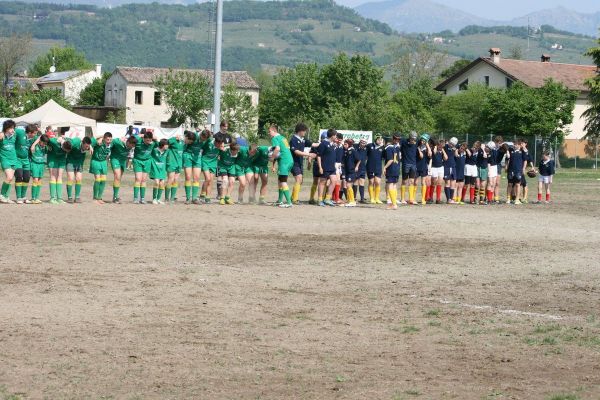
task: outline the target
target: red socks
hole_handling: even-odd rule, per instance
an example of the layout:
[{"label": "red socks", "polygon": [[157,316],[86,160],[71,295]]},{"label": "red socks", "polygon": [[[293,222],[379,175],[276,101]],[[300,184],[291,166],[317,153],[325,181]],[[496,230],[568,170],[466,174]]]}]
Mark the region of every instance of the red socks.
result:
[{"label": "red socks", "polygon": [[441,201],[441,187],[442,189],[441,185],[436,185],[436,197],[437,201]]},{"label": "red socks", "polygon": [[546,195],[546,201],[550,201],[550,195],[548,192]]},{"label": "red socks", "polygon": [[460,201],[464,201],[467,189],[465,188],[467,187],[463,187],[461,195]]},{"label": "red socks", "polygon": [[475,189],[476,188],[472,187],[470,189],[470,202],[473,203],[475,199]]},{"label": "red socks", "polygon": [[493,191],[487,191],[487,199],[489,203],[493,202]]},{"label": "red socks", "polygon": [[336,185],[333,192],[332,196],[332,200],[337,202],[338,201],[340,200],[340,193],[341,185]]},{"label": "red socks", "polygon": [[538,193],[537,198],[538,202],[541,202],[542,200],[542,194],[540,193]]}]

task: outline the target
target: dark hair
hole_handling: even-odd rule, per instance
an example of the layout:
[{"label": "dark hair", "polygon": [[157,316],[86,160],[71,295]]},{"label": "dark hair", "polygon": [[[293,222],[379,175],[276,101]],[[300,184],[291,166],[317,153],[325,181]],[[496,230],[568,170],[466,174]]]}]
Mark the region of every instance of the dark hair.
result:
[{"label": "dark hair", "polygon": [[227,120],[222,120],[220,123],[220,128],[221,128],[227,125],[228,127],[229,125],[229,124]]},{"label": "dark hair", "polygon": [[208,139],[209,138],[212,136],[212,132],[210,130],[206,129],[204,129],[200,134],[202,138]]},{"label": "dark hair", "polygon": [[113,136],[111,132],[108,132],[104,133],[103,137],[105,138],[109,137],[112,138]]},{"label": "dark hair", "polygon": [[160,147],[164,147],[168,145],[168,140],[163,138],[163,139],[160,140],[158,146]]},{"label": "dark hair", "polygon": [[2,131],[5,132],[10,129],[13,128],[15,128],[16,125],[14,121],[9,119],[9,120],[4,121]]},{"label": "dark hair", "polygon": [[229,147],[231,149],[229,150],[234,150],[236,151],[240,149],[240,145],[236,143],[231,143]]},{"label": "dark hair", "polygon": [[49,138],[46,134],[42,134],[39,139],[40,139],[39,141],[44,143],[48,143],[49,142]]},{"label": "dark hair", "polygon": [[144,139],[153,139],[153,133],[148,131],[146,131],[143,136]]},{"label": "dark hair", "polygon": [[269,129],[273,128],[274,129],[277,131],[279,130],[278,125],[273,123],[271,125],[270,123]]},{"label": "dark hair", "polygon": [[343,134],[342,134],[338,132],[336,132],[336,138],[341,139],[339,140],[343,139]]},{"label": "dark hair", "polygon": [[69,140],[63,142],[61,147],[64,151],[68,151],[67,152],[72,150],[72,144]]},{"label": "dark hair", "polygon": [[337,134],[336,130],[332,128],[331,128],[327,130],[327,138],[330,138],[336,136]]},{"label": "dark hair", "polygon": [[130,136],[127,140],[126,144],[135,144],[133,145],[137,144],[137,138],[134,136]]},{"label": "dark hair", "polygon": [[186,130],[184,133],[185,138],[191,141],[195,140],[196,137],[194,132]]},{"label": "dark hair", "polygon": [[140,132],[138,133],[143,136],[147,131],[146,128],[141,128]]},{"label": "dark hair", "polygon": [[25,130],[26,130],[27,133],[34,133],[38,130],[37,125],[33,124],[28,124],[30,125],[27,125]]},{"label": "dark hair", "polygon": [[307,131],[308,129],[308,127],[303,123],[301,122],[297,124],[295,128],[295,133],[297,133],[303,131]]},{"label": "dark hair", "polygon": [[528,145],[528,141],[526,139],[522,138],[521,137],[520,142],[521,144],[525,144],[526,146]]},{"label": "dark hair", "polygon": [[91,138],[86,136],[87,137],[82,138],[82,143],[87,144],[91,144],[92,142]]}]

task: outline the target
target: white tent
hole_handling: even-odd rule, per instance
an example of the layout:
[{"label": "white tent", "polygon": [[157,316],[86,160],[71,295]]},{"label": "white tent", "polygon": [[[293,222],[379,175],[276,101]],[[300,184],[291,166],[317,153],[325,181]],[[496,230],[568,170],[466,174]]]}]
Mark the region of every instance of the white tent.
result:
[{"label": "white tent", "polygon": [[16,124],[36,124],[43,129],[47,126],[51,126],[57,128],[61,127],[82,126],[90,128],[95,136],[96,130],[96,121],[92,119],[81,116],[66,109],[61,106],[53,100],[49,100],[49,101],[37,109],[32,111],[29,113],[15,119]]}]

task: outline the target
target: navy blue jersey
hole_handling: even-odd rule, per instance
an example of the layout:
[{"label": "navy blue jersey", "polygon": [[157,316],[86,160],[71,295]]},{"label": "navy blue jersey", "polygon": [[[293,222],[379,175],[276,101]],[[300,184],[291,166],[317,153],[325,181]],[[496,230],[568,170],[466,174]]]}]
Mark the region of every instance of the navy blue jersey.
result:
[{"label": "navy blue jersey", "polygon": [[391,159],[392,162],[386,171],[386,176],[395,177],[400,175],[400,167],[401,153],[401,149],[399,145],[388,144],[385,149],[385,153],[386,165]]},{"label": "navy blue jersey", "polygon": [[523,161],[529,163],[533,161],[532,158],[527,150],[523,150],[522,152],[523,156]]},{"label": "navy blue jersey", "polygon": [[477,154],[477,166],[480,168],[488,168],[488,158],[483,156],[485,155],[483,150],[480,149]]},{"label": "navy blue jersey", "polygon": [[498,164],[498,150],[496,149],[492,149],[494,150],[491,150],[489,155],[488,160],[489,165],[494,166]]},{"label": "navy blue jersey", "polygon": [[455,158],[455,162],[457,175],[456,178],[459,179],[464,179],[464,173],[466,161],[466,153],[459,153]]},{"label": "navy blue jersey", "polygon": [[349,147],[344,153],[344,170],[347,176],[355,173],[355,168],[358,161],[359,161],[357,152],[355,148],[353,147]]},{"label": "navy blue jersey", "polygon": [[469,165],[477,165],[477,161],[478,151],[475,149],[471,149],[469,150],[471,154],[466,156],[466,164]]},{"label": "navy blue jersey", "polygon": [[367,155],[367,148],[366,146],[362,148],[359,145],[355,147],[356,155],[358,159],[361,162],[359,166],[359,172],[363,172],[366,171]]},{"label": "navy blue jersey", "polygon": [[538,169],[541,176],[550,176],[555,174],[555,161],[553,160],[549,160],[546,162],[542,159],[540,161]]},{"label": "navy blue jersey", "polygon": [[321,160],[321,166],[324,171],[335,171],[336,155],[335,145],[327,140],[323,140],[319,145],[317,149],[317,153]]},{"label": "navy blue jersey", "polygon": [[337,145],[336,143],[335,148],[335,157],[336,163],[342,163],[343,161],[344,155],[344,151],[345,151],[342,145]]},{"label": "navy blue jersey", "polygon": [[444,167],[448,167],[455,168],[455,164],[454,155],[455,147],[450,147],[447,143],[444,148],[445,151],[447,155],[447,160],[443,160],[445,161],[443,163]]},{"label": "navy blue jersey", "polygon": [[427,171],[430,158],[427,153],[427,149],[424,145],[420,150],[422,151],[416,155],[418,156],[417,163],[417,171],[422,172]]},{"label": "navy blue jersey", "polygon": [[518,173],[522,173],[523,169],[523,153],[519,150],[513,150],[510,154],[509,165],[508,167],[510,171]]},{"label": "navy blue jersey", "polygon": [[366,167],[369,173],[380,173],[382,170],[382,163],[384,152],[384,146],[379,146],[375,143],[371,143],[366,146],[367,152],[367,158]]},{"label": "navy blue jersey", "polygon": [[293,158],[294,164],[299,165],[303,165],[303,156],[299,156],[295,154],[295,150],[296,151],[304,152],[305,147],[307,147],[305,139],[296,135],[293,135],[289,143]]},{"label": "navy blue jersey", "polygon": [[402,160],[403,164],[410,165],[417,165],[417,143],[410,143],[407,139],[402,139],[400,146],[401,146]]},{"label": "navy blue jersey", "polygon": [[439,168],[444,166],[443,155],[441,151],[434,150],[432,156],[432,168]]},{"label": "navy blue jersey", "polygon": [[[313,168],[313,176],[318,176],[319,174],[319,169],[318,164],[315,159],[313,162],[312,170]],[[318,154],[317,149],[318,148],[311,148],[310,153],[314,154]]]}]

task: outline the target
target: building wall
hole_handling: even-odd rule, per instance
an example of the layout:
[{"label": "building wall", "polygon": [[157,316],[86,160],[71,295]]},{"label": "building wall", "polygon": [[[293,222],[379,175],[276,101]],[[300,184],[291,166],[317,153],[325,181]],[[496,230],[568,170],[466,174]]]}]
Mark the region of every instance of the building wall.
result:
[{"label": "building wall", "polygon": [[99,77],[96,71],[94,70],[82,74],[65,81],[64,86],[64,96],[70,104],[75,105],[79,99],[81,92],[95,79]]},{"label": "building wall", "polygon": [[583,94],[578,97],[573,114],[573,123],[568,126],[571,132],[565,139],[581,139],[586,135],[585,127],[586,121],[582,114],[590,107],[590,100],[587,94]]},{"label": "building wall", "polygon": [[105,99],[104,104],[105,106],[122,108],[126,107],[126,95],[127,83],[125,79],[119,74],[113,73],[107,80],[105,87]]},{"label": "building wall", "polygon": [[485,76],[489,76],[489,86],[496,88],[506,88],[506,75],[489,65],[481,61],[479,64],[459,76],[447,84],[445,88],[447,96],[459,93],[460,91],[459,87],[461,83],[467,79],[469,80],[469,84],[480,84],[485,85]]}]

